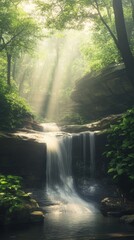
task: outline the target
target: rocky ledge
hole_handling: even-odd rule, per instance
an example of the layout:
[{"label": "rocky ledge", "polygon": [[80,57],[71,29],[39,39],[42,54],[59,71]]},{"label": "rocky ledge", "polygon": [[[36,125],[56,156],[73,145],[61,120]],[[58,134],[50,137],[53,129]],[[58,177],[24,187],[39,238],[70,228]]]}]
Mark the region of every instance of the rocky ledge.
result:
[{"label": "rocky ledge", "polygon": [[3,174],[8,175],[8,174],[21,176],[24,180],[24,183],[29,184],[29,186],[31,186],[38,185],[46,181],[45,180],[46,158],[46,145],[44,141],[44,135],[39,132],[34,131],[32,130],[25,129],[14,132],[15,133],[10,133],[0,132],[0,172]]},{"label": "rocky ledge", "polygon": [[111,125],[115,124],[116,123],[121,119],[122,115],[123,114],[117,114],[115,115],[111,115],[107,117],[103,118],[100,120],[94,122],[88,123],[90,124],[76,125],[65,125],[60,127],[61,131],[63,131],[73,133],[77,133],[87,131],[102,131],[107,130],[110,126]]},{"label": "rocky ledge", "polygon": [[132,107],[134,103],[133,90],[134,90],[132,85],[128,78],[127,79],[126,71],[123,64],[117,64],[119,65],[114,65],[98,73],[94,72],[88,74],[81,79],[76,82],[75,88],[71,96],[75,103],[74,107],[74,111],[78,113],[86,119],[89,120],[93,120],[107,116],[111,114],[118,114],[123,112]]},{"label": "rocky ledge", "polygon": [[117,197],[119,198],[104,198],[101,202],[100,210],[104,216],[111,216],[118,217],[121,219],[119,220],[126,223],[133,224],[134,226],[134,202],[121,198]]}]

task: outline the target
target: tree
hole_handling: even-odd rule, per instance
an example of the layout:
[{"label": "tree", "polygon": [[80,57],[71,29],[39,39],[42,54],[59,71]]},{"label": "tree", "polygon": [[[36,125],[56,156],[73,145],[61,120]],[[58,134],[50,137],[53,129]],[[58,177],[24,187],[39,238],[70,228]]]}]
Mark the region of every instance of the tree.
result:
[{"label": "tree", "polygon": [[[60,29],[74,27],[72,28],[77,28],[83,25],[87,25],[87,22],[95,24],[101,27],[101,23],[104,25],[108,33],[112,38],[119,52],[126,67],[127,74],[133,85],[134,85],[134,68],[133,57],[132,53],[130,49],[129,42],[127,36],[126,27],[124,19],[122,3],[122,0],[116,1],[118,0],[111,0],[113,1],[105,0],[73,0],[75,1],[67,0],[68,1],[61,0],[57,1],[53,0],[45,2],[40,0],[36,0],[42,12],[45,16],[46,22],[46,26],[51,28],[55,28]],[[132,17],[133,15],[133,7],[134,5],[132,0],[129,4],[132,10]],[[125,1],[124,4],[128,5],[129,1]],[[113,16],[115,16],[115,20],[113,23]],[[124,36],[125,38],[123,42]],[[88,25],[91,26],[91,24]]]},{"label": "tree", "polygon": [[7,84],[11,86],[11,66],[12,58],[16,56],[19,56],[20,52],[26,52],[30,51],[33,47],[36,39],[40,37],[39,30],[39,28],[37,24],[34,19],[24,12],[23,9],[17,4],[22,1],[11,1],[5,0],[0,3],[0,52],[4,51],[6,53],[7,61]]},{"label": "tree", "polygon": [[123,12],[122,1],[120,0],[113,0],[113,6],[115,18],[115,22],[117,34],[118,41],[119,47],[121,54],[123,60],[126,68],[127,74],[129,78],[130,79],[133,86],[134,86],[134,59],[132,53],[130,49],[129,43],[126,30],[124,16]]}]

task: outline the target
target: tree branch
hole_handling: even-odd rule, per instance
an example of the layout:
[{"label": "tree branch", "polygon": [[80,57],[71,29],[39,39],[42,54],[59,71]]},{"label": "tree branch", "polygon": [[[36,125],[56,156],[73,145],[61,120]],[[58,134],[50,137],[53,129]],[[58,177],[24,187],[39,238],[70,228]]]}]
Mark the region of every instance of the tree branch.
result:
[{"label": "tree branch", "polygon": [[104,19],[100,11],[98,1],[96,0],[94,1],[96,5],[95,8],[97,11],[100,18],[100,19],[104,25],[107,29],[114,41],[114,42],[120,52],[120,47],[117,39],[109,26]]},{"label": "tree branch", "polygon": [[0,51],[4,50],[4,48],[5,50],[7,46],[17,37],[23,32],[25,28],[22,28],[21,31],[20,31],[14,35],[14,36],[10,38],[10,40],[5,43],[5,41],[3,37],[1,37],[2,41],[3,41],[3,43],[0,47]]}]

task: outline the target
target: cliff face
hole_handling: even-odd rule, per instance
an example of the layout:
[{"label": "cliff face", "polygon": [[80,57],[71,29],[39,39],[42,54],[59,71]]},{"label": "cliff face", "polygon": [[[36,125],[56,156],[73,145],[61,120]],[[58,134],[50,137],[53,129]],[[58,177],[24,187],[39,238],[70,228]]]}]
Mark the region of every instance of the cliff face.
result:
[{"label": "cliff face", "polygon": [[84,77],[78,81],[77,80],[76,85],[74,90],[72,94],[72,98],[75,103],[76,103],[75,110],[75,111],[79,113],[83,116],[88,120],[93,120],[107,116],[111,114],[115,114],[124,112],[126,110],[134,105],[134,90],[131,84],[126,75],[126,73],[125,69],[123,65],[117,65],[119,66],[114,66],[110,68],[103,71],[97,75],[89,74]]},{"label": "cliff face", "polygon": [[[24,180],[24,184],[29,187],[45,186],[46,178],[46,145],[43,138],[44,133],[27,130],[28,132],[21,131],[8,134],[0,133],[0,174],[10,174],[15,175],[22,176]],[[95,174],[97,178],[103,178],[107,173],[107,165],[105,160],[102,154],[105,149],[106,139],[106,133],[102,131],[96,132],[95,137],[96,147],[95,145],[96,153],[96,174]],[[72,160],[73,160],[72,164],[74,177],[79,179],[81,176],[83,167],[85,163],[82,157],[83,156],[82,147],[82,142],[79,141],[79,137],[75,137],[75,133],[73,138],[72,155]],[[89,168],[90,170],[90,164],[89,157],[87,154],[87,158],[86,173],[87,177],[90,177]],[[89,152],[89,141],[85,147],[87,148],[87,152]]]},{"label": "cliff face", "polygon": [[45,184],[46,154],[46,144],[36,140],[33,134],[27,134],[23,132],[23,134],[18,133],[14,134],[0,134],[0,173],[3,174],[10,174],[22,176],[24,180],[24,183],[28,186],[39,185],[44,182]]},{"label": "cliff face", "polygon": [[[13,133],[0,133],[0,174],[10,174],[22,176],[26,185],[30,187],[45,185],[46,179],[46,166],[47,156],[46,152],[47,148],[44,137],[46,133],[33,130],[29,129],[21,129]],[[95,162],[96,168],[95,173],[95,177],[99,179],[103,178],[107,176],[107,169],[108,163],[107,159],[103,156],[103,152],[106,150],[107,138],[107,130],[111,124],[113,124],[118,121],[121,117],[121,115],[113,115],[90,124],[80,125],[74,125],[62,126],[60,130],[63,135],[67,132],[73,134],[72,143],[72,171],[76,180],[83,177],[83,168],[84,170],[84,175],[90,179],[90,162],[89,158],[90,152],[90,141],[87,137],[86,144],[83,148],[83,140],[79,139],[79,134],[74,134],[77,133],[90,132],[95,131]],[[83,160],[83,150],[86,149],[86,160]]]}]

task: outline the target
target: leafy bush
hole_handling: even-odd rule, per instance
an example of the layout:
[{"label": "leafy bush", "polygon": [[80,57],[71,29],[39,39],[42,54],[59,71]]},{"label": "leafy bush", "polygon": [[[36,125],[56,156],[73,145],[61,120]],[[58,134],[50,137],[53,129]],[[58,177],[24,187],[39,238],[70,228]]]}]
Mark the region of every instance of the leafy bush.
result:
[{"label": "leafy bush", "polygon": [[8,176],[2,175],[0,173],[0,225],[11,224],[18,223],[18,224],[27,220],[28,221],[30,215],[31,200],[30,193],[25,193],[22,189],[22,178],[18,176],[6,175]]},{"label": "leafy bush", "polygon": [[7,175],[9,176],[0,175],[0,211],[2,216],[3,214],[3,221],[7,223],[9,221],[10,217],[11,214],[12,216],[13,211],[14,211],[21,208],[23,203],[23,197],[24,193],[21,188],[22,188],[21,183],[21,178],[17,176]]},{"label": "leafy bush", "polygon": [[13,129],[19,127],[21,127],[25,119],[32,116],[32,114],[30,110],[30,108],[27,104],[25,100],[18,96],[17,91],[11,90],[13,89],[8,89],[8,87],[6,86],[4,81],[0,81],[0,129]]},{"label": "leafy bush", "polygon": [[112,125],[109,132],[108,139],[107,152],[105,153],[106,157],[110,160],[108,173],[113,175],[113,177],[123,190],[127,191],[129,195],[129,191],[132,195],[132,191],[134,194],[134,108],[132,109],[127,111],[127,113],[123,115],[122,119],[115,125]]}]

